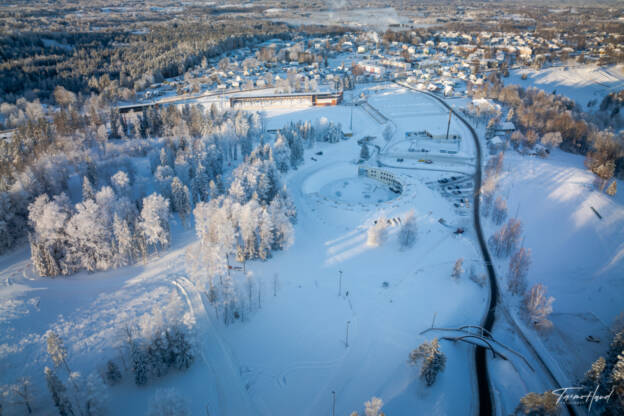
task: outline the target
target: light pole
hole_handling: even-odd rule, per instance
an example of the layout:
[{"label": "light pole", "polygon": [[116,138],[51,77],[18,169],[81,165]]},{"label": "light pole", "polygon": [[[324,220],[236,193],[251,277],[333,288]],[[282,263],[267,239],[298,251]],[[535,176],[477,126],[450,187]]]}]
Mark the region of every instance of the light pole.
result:
[{"label": "light pole", "polygon": [[341,295],[341,287],[342,275],[343,271],[341,270],[339,270],[339,292],[338,294],[340,298]]},{"label": "light pole", "polygon": [[348,342],[349,329],[350,321],[347,321],[346,326],[346,347],[347,349],[349,345]]},{"label": "light pole", "polygon": [[332,409],[332,416],[335,416],[335,406],[336,398],[335,391],[332,391],[333,400]]}]

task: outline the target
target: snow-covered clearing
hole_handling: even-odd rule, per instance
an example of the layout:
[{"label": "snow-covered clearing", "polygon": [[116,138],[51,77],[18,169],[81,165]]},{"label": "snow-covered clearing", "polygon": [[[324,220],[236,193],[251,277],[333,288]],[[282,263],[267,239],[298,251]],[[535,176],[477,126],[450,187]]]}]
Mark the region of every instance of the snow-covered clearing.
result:
[{"label": "snow-covered clearing", "polygon": [[[465,127],[452,117],[449,132],[463,136],[457,156],[427,153],[428,164],[408,155],[405,132],[425,130],[444,135],[449,115],[433,98],[390,84],[359,87],[353,95],[364,92],[370,105],[389,120],[385,125],[358,106],[315,107],[265,110],[267,130],[277,129],[292,121],[341,123],[344,131],[352,131],[354,136],[335,144],[319,143],[306,151],[304,164],[282,177],[298,209],[294,244],[267,261],[247,262],[256,292],[245,304],[255,306],[234,324],[225,327],[205,295],[187,275],[186,254],[198,244],[193,230],[174,224],[172,247],[142,264],[93,274],[82,272],[68,278],[43,279],[34,276],[27,246],[0,257],[0,384],[13,383],[19,376],[31,376],[38,390],[37,412],[44,414],[51,404],[41,370],[51,363],[45,347],[45,332],[53,328],[67,344],[71,369],[86,374],[101,369],[108,359],[117,359],[126,325],[146,333],[162,323],[183,322],[192,327],[197,346],[195,364],[185,373],[174,372],[138,388],[127,371],[121,384],[110,389],[109,411],[113,414],[143,414],[157,388],[175,387],[189,404],[192,414],[249,415],[330,414],[334,391],[336,396],[336,414],[348,414],[373,396],[383,398],[385,414],[473,414],[478,403],[473,350],[468,344],[440,341],[448,364],[432,387],[427,388],[407,361],[409,352],[440,333],[419,333],[430,326],[449,327],[480,323],[488,304],[489,291],[467,278],[471,267],[477,276],[485,273],[468,207],[473,189],[474,145]],[[524,246],[533,250],[529,284],[544,283],[555,298],[554,330],[542,337],[523,323],[518,299],[506,295],[507,260],[495,260],[504,304],[497,312],[494,337],[524,355],[537,370],[534,374],[519,358],[489,361],[495,401],[504,415],[512,411],[521,395],[550,388],[505,311],[506,307],[561,382],[573,382],[607,346],[607,327],[622,308],[624,256],[624,197],[611,198],[595,190],[580,157],[554,151],[548,159],[529,158],[509,151],[498,193],[508,200],[509,214],[524,221]],[[403,194],[396,195],[378,181],[358,176],[360,146],[356,141],[371,135],[369,165],[381,164],[403,183]],[[417,224],[417,240],[413,248],[401,250],[397,238],[401,221],[413,210]],[[382,217],[390,220],[385,241],[378,248],[367,244],[367,229]],[[463,275],[455,281],[450,275],[458,258],[464,258]],[[243,271],[231,270],[242,289],[246,279]],[[383,140],[383,131],[389,125],[394,133],[389,143]],[[136,159],[138,171],[147,174],[146,160]],[[486,236],[498,228],[484,218]],[[604,341],[600,345],[583,341],[590,334]],[[463,235],[453,234],[458,226],[466,229]],[[600,220],[589,207],[603,215]]]},{"label": "snow-covered clearing", "polygon": [[[528,281],[529,287],[542,282],[547,288],[547,295],[555,297],[554,311],[550,317],[554,325],[553,330],[540,335],[526,323],[520,304],[520,299],[507,294],[508,259],[496,259],[495,263],[504,302],[515,319],[563,386],[573,386],[599,356],[605,354],[612,335],[609,330],[615,317],[623,311],[624,285],[624,199],[621,194],[611,198],[593,186],[595,176],[584,167],[582,157],[555,150],[548,159],[523,156],[509,150],[505,155],[505,167],[498,194],[507,200],[510,216],[516,216],[522,221],[524,228],[523,246],[532,250]],[[534,378],[526,369],[520,368],[520,373],[514,373],[506,362],[491,360],[497,392],[509,406],[505,410],[511,413],[514,404],[528,391],[542,391],[549,387],[547,381]],[[495,337],[517,347],[528,356],[516,331],[500,318],[495,325]],[[499,228],[486,218],[483,222],[486,235],[490,235]],[[585,340],[588,335],[601,339],[600,344]],[[602,220],[593,212],[591,206],[601,215]]]},{"label": "snow-covered clearing", "polygon": [[[174,386],[189,403],[193,414],[276,414],[329,414],[335,390],[337,415],[361,409],[370,396],[382,397],[387,414],[464,414],[477,407],[472,347],[442,340],[442,351],[448,356],[447,367],[430,389],[418,378],[418,369],[407,365],[408,352],[435,335],[418,333],[432,324],[450,326],[479,323],[487,306],[488,291],[466,278],[470,267],[483,274],[483,268],[470,220],[457,214],[451,202],[433,187],[424,186],[446,175],[442,171],[396,170],[404,184],[403,195],[392,194],[371,179],[357,177],[358,138],[373,134],[376,144],[383,145],[382,126],[358,107],[353,108],[353,138],[334,144],[319,144],[306,152],[304,165],[284,178],[299,211],[294,245],[266,262],[253,262],[246,264],[260,290],[258,307],[246,320],[225,327],[206,298],[187,277],[184,253],[197,242],[193,231],[174,226],[172,247],[144,264],[91,274],[83,272],[68,278],[44,279],[34,277],[26,247],[0,258],[0,296],[2,312],[0,323],[0,383],[11,383],[21,376],[32,376],[44,400],[37,405],[40,412],[50,405],[41,370],[50,363],[45,346],[45,332],[54,328],[67,344],[71,369],[86,374],[102,367],[109,358],[117,358],[123,330],[128,324],[146,331],[160,322],[182,320],[193,327],[198,346],[195,364],[186,373],[173,373],[138,389],[127,372],[121,385],[110,388],[109,410],[116,414],[142,414],[156,388]],[[396,124],[398,137],[411,128],[436,130],[448,116],[427,97],[392,86],[375,93],[374,105]],[[389,226],[387,240],[379,247],[367,246],[367,229],[377,218],[404,218],[413,209],[419,233],[414,248],[401,250],[397,238],[399,225]],[[326,119],[350,125],[351,107],[339,107],[267,111],[267,128],[279,128],[289,121]],[[463,257],[465,274],[456,281],[450,275],[456,259]],[[457,237],[449,224],[466,226],[466,234]],[[244,279],[242,272],[232,271],[236,279]],[[438,219],[445,218],[447,225],[439,224]]]},{"label": "snow-covered clearing", "polygon": [[[524,88],[533,86],[550,93],[556,90],[557,94],[564,95],[577,102],[584,109],[588,109],[587,105],[590,100],[597,100],[598,104],[608,94],[624,87],[624,66],[620,65],[601,67],[591,64],[586,65],[564,66],[555,66],[538,70],[527,68],[510,71],[510,76],[502,80],[507,84],[517,84]],[[527,80],[522,79],[523,74],[527,74]]]}]

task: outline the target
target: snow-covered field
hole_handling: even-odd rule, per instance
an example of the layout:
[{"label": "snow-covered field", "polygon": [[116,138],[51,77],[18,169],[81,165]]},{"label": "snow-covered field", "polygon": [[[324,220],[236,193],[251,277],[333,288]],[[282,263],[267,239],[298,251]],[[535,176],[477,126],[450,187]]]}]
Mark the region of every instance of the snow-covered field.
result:
[{"label": "snow-covered field", "polygon": [[[32,376],[42,400],[37,403],[37,413],[46,414],[49,401],[42,375],[43,366],[51,364],[45,345],[45,331],[55,329],[68,346],[70,367],[84,375],[100,369],[111,358],[116,358],[125,326],[135,326],[145,333],[161,322],[182,321],[192,327],[197,344],[196,362],[187,372],[170,374],[137,388],[127,372],[121,384],[110,389],[109,413],[124,415],[143,414],[157,388],[174,387],[189,404],[192,414],[229,415],[330,415],[334,391],[337,415],[349,414],[373,396],[383,398],[385,414],[474,414],[478,400],[472,346],[441,340],[448,365],[429,389],[418,377],[418,370],[407,363],[409,352],[437,334],[419,334],[432,325],[448,327],[480,323],[488,304],[489,290],[469,280],[467,270],[474,268],[477,276],[485,272],[471,220],[437,184],[438,180],[460,171],[469,195],[474,148],[466,129],[453,118],[450,131],[463,136],[458,159],[434,159],[430,166],[416,161],[401,163],[387,157],[381,160],[401,167],[387,169],[401,178],[405,189],[401,195],[393,194],[371,179],[356,176],[360,151],[357,139],[374,135],[370,165],[375,165],[376,147],[384,148],[383,125],[360,107],[345,106],[266,110],[266,129],[277,129],[294,120],[317,122],[322,118],[340,124],[354,136],[337,144],[320,143],[305,151],[305,163],[282,178],[298,208],[294,245],[266,260],[246,263],[256,291],[244,320],[225,326],[187,273],[187,253],[198,243],[192,230],[175,225],[171,248],[143,264],[90,274],[83,272],[68,278],[47,279],[34,277],[26,246],[0,257],[0,384],[14,382],[19,376]],[[534,251],[529,283],[543,282],[557,299],[553,319],[556,330],[543,338],[525,328],[532,340],[571,381],[607,346],[582,343],[588,333],[606,340],[605,329],[622,306],[624,257],[624,212],[622,195],[613,200],[594,190],[580,158],[556,151],[549,159],[535,159],[507,153],[501,188],[512,214],[525,223],[525,245]],[[390,84],[356,90],[368,94],[370,104],[388,119],[395,133],[388,148],[404,139],[406,131],[423,130],[444,133],[449,115],[432,98]],[[548,388],[547,381],[537,380],[515,362],[493,361],[492,376],[502,408],[509,413],[523,394]],[[399,225],[389,226],[387,239],[378,247],[367,245],[367,230],[378,218],[404,219],[413,210],[419,235],[413,248],[401,250],[397,238]],[[505,342],[518,343],[502,318],[497,331]],[[464,258],[464,275],[455,281],[450,275],[458,258]],[[504,292],[506,263],[496,262]],[[516,300],[503,296],[513,314],[518,315]],[[244,272],[232,270],[235,280],[245,281]],[[497,228],[486,220],[486,235]],[[466,229],[462,236],[452,233],[460,226]],[[603,217],[600,221],[589,207],[598,210]]]},{"label": "snow-covered field", "polygon": [[[266,261],[246,264],[261,294],[258,307],[243,321],[224,327],[207,300],[186,275],[185,252],[196,243],[194,232],[175,226],[172,247],[146,264],[93,274],[80,273],[69,278],[43,279],[34,277],[26,248],[1,257],[0,383],[10,383],[20,376],[32,376],[45,398],[42,367],[50,364],[45,345],[45,331],[55,329],[68,345],[70,368],[85,375],[102,367],[108,358],[115,358],[126,324],[147,331],[159,322],[180,319],[192,326],[198,343],[197,361],[187,373],[174,373],[138,389],[127,374],[121,384],[110,389],[109,409],[114,414],[142,414],[156,388],[175,387],[191,406],[192,414],[257,414],[329,414],[335,390],[337,415],[363,409],[363,403],[374,395],[383,398],[388,414],[403,414],[415,411],[431,414],[458,414],[476,408],[476,388],[471,347],[442,342],[442,350],[448,356],[447,367],[433,387],[427,389],[407,361],[409,352],[434,335],[418,333],[432,324],[447,326],[479,323],[487,303],[487,291],[465,277],[457,281],[449,277],[456,259],[463,256],[466,268],[472,265],[482,272],[473,231],[455,237],[453,229],[437,222],[444,217],[450,225],[466,221],[438,191],[423,184],[444,174],[439,172],[400,171],[405,191],[398,197],[371,179],[357,177],[358,138],[373,134],[380,145],[383,126],[359,108],[353,108],[353,138],[334,144],[320,144],[306,151],[305,164],[284,178],[298,209],[294,246]],[[379,248],[367,245],[367,229],[377,218],[404,218],[412,210],[417,218],[418,238],[414,248],[400,251],[397,225],[389,227],[387,240]],[[289,121],[326,119],[348,125],[352,110],[344,105],[339,107],[267,111],[267,128],[279,128]],[[436,106],[427,97],[390,86],[377,105],[391,117],[400,107],[390,107],[392,89],[403,107],[432,108]],[[424,128],[435,129],[437,122],[426,114],[413,120]],[[244,279],[242,272],[232,271],[237,279]],[[51,404],[44,400],[38,410]]]},{"label": "snow-covered field", "polygon": [[[547,288],[547,295],[555,297],[554,310],[550,318],[554,325],[553,330],[540,334],[527,325],[520,304],[521,299],[507,294],[508,259],[496,259],[495,263],[505,305],[563,386],[575,386],[595,360],[606,352],[611,338],[610,328],[615,318],[624,311],[624,280],[624,199],[621,194],[611,198],[593,186],[594,175],[584,167],[582,157],[555,150],[548,159],[523,156],[509,150],[505,155],[505,167],[500,184],[500,195],[507,200],[509,215],[521,219],[524,229],[523,246],[531,249],[532,263],[527,277],[529,287],[542,282]],[[528,391],[542,391],[549,387],[547,380],[535,378],[541,372],[533,373],[523,366],[514,370],[507,363],[494,359],[492,366],[498,393],[509,406],[506,411],[511,412],[515,403]],[[499,319],[495,327],[495,336],[507,343],[518,347],[520,352],[530,357],[517,332],[509,323]],[[499,228],[489,220],[483,220],[485,235],[489,236]],[[595,343],[585,340],[590,335],[602,342]],[[602,220],[590,208],[596,208]]]},{"label": "snow-covered field", "polygon": [[[624,87],[624,66],[618,65],[604,67],[588,64],[589,65],[557,66],[537,70],[526,68],[510,71],[510,76],[503,79],[506,84],[515,84],[525,87],[534,86],[550,93],[556,90],[557,94],[565,95],[577,102],[584,109],[588,109],[587,105],[590,100],[597,100],[598,104],[608,94]],[[523,74],[527,74],[527,80],[522,79]]]}]

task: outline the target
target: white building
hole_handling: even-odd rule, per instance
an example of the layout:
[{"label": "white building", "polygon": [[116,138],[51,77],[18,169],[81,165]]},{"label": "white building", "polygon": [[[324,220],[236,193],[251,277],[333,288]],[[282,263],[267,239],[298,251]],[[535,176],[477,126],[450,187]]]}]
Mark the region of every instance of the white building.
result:
[{"label": "white building", "polygon": [[393,192],[397,193],[401,193],[403,190],[403,186],[400,180],[392,173],[388,171],[382,169],[366,166],[362,166],[358,168],[358,176],[365,176],[376,180],[388,185]]}]

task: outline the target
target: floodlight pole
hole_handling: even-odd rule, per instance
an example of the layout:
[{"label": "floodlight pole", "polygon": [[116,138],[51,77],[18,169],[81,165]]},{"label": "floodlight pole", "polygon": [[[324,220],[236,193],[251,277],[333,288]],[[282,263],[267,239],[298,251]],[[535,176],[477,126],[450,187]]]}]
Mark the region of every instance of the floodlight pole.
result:
[{"label": "floodlight pole", "polygon": [[341,287],[342,275],[343,271],[341,270],[339,270],[339,291],[338,295],[341,296]]},{"label": "floodlight pole", "polygon": [[451,122],[452,111],[449,108],[449,118],[447,127],[446,136],[447,141],[449,137],[450,124]]}]

